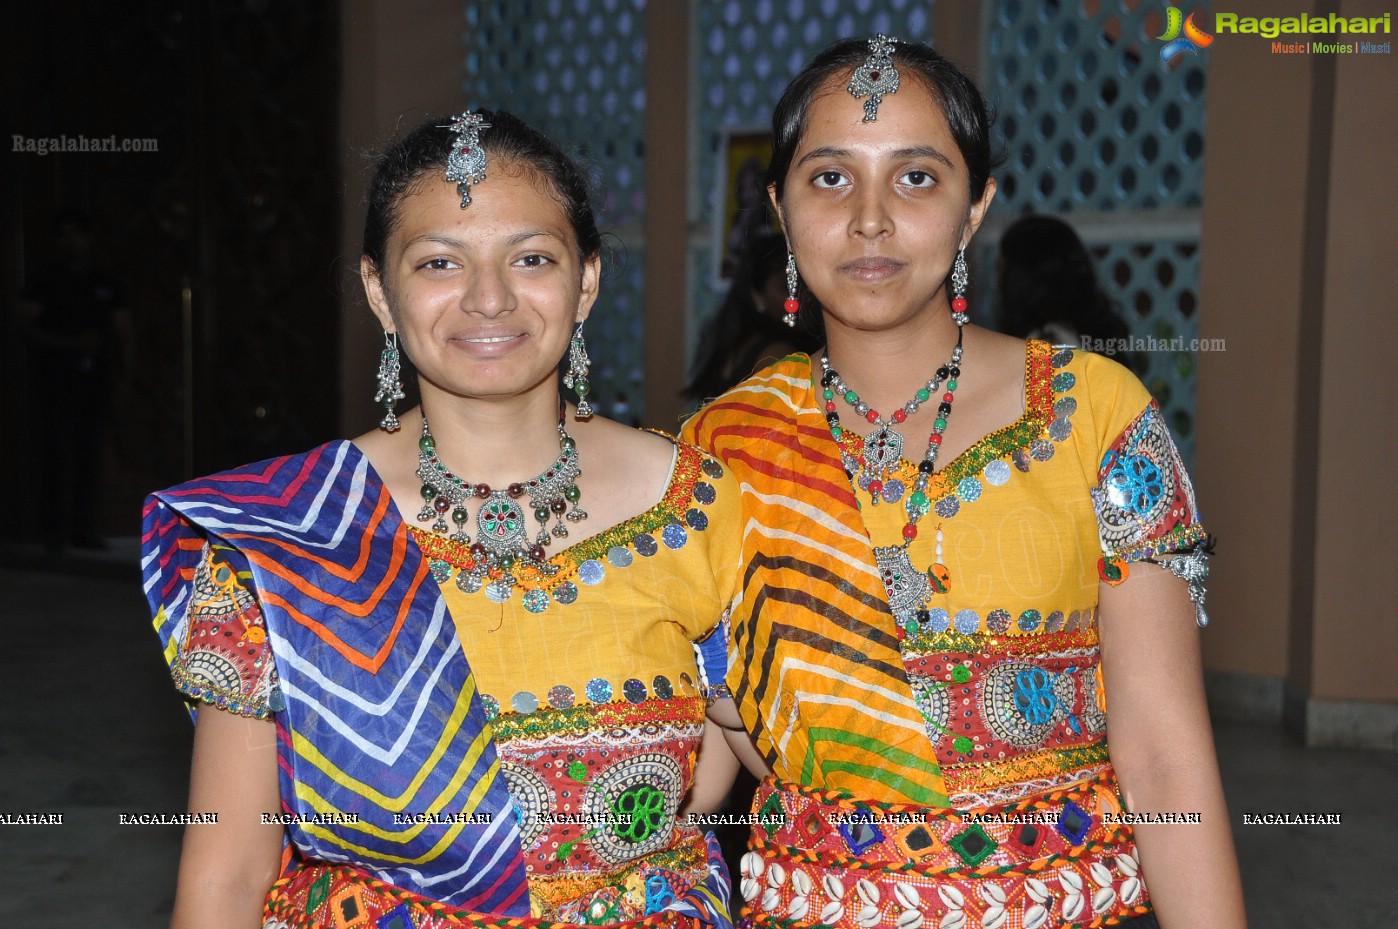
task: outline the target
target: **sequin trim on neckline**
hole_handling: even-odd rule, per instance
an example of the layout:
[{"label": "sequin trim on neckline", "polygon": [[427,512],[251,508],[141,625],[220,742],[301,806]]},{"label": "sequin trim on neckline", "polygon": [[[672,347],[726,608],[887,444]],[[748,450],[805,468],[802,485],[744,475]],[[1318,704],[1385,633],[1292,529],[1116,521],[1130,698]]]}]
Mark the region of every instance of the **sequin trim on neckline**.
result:
[{"label": "sequin trim on neckline", "polygon": [[[1014,471],[1028,472],[1031,461],[1047,461],[1053,456],[1054,446],[1071,436],[1070,416],[1076,411],[1076,400],[1055,395],[1071,390],[1077,380],[1068,372],[1053,373],[1072,361],[1072,349],[1057,349],[1042,341],[1029,341],[1026,346],[1025,367],[1025,411],[1016,422],[987,434],[931,476],[927,496],[933,500],[934,514],[946,520],[956,515],[962,505],[980,499],[985,485],[999,486],[1008,482]],[[917,478],[917,464],[901,458],[890,470],[891,480],[885,482],[885,502],[894,503]],[[863,453],[863,438],[846,429],[838,442],[843,452],[859,459]]]}]

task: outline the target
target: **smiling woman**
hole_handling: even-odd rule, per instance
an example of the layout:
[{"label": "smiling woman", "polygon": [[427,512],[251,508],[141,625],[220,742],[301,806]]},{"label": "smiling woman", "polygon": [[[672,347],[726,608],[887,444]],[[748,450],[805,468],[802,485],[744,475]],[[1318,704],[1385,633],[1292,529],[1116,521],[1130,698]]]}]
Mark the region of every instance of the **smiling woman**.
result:
[{"label": "smiling woman", "polygon": [[491,196],[475,198],[469,211],[458,208],[451,183],[441,178],[431,178],[406,195],[402,214],[389,240],[382,268],[364,258],[363,275],[371,307],[386,331],[397,334],[429,394],[440,391],[461,397],[520,396],[536,390],[546,394],[573,332],[587,317],[598,295],[600,255],[580,256],[575,237],[555,199],[540,190],[533,169],[506,161],[491,175]]},{"label": "smiling woman", "polygon": [[[566,354],[569,382],[585,398],[588,358],[581,331],[600,294],[600,239],[580,172],[551,142],[508,113],[479,111],[421,126],[381,157],[371,188],[361,272],[372,310],[386,332],[378,395],[389,410],[379,431],[157,492],[146,506],[147,590],[177,686],[198,709],[190,809],[218,813],[217,823],[187,832],[173,920],[176,927],[507,926],[594,924],[699,927],[728,926],[728,878],[716,845],[683,816],[711,811],[724,797],[738,762],[704,721],[709,705],[728,702],[713,667],[727,641],[717,629],[739,588],[738,488],[724,468],[696,448],[570,409],[559,393],[557,370]],[[418,370],[422,406],[397,417],[402,350]]]}]

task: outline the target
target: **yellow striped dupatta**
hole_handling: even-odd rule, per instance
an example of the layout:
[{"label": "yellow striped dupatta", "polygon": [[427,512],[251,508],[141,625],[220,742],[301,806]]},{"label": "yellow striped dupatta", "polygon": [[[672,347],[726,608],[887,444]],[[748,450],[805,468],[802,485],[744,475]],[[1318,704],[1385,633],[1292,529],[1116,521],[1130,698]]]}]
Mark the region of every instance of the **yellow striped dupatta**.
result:
[{"label": "yellow striped dupatta", "polygon": [[943,779],[904,670],[895,623],[853,491],[812,386],[810,357],[799,353],[781,360],[716,399],[688,421],[682,436],[720,459],[741,480],[744,524],[742,599],[732,612],[728,683],[747,727],[778,777],[811,787],[842,790],[862,799],[947,806]]}]

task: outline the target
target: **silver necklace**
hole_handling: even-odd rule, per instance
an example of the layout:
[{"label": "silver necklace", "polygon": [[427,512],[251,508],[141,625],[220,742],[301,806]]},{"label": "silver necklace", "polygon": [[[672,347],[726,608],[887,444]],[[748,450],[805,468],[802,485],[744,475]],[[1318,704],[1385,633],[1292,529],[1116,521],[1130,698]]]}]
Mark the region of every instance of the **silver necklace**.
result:
[{"label": "silver necklace", "polygon": [[[551,537],[564,538],[569,534],[565,521],[578,522],[587,518],[587,513],[577,505],[581,494],[576,482],[581,473],[576,445],[560,418],[558,425],[560,454],[551,466],[535,478],[499,489],[461,479],[440,461],[424,410],[416,474],[423,481],[421,492],[424,503],[417,516],[418,522],[431,522],[432,531],[447,535],[449,515],[456,528],[447,538],[468,546],[473,564],[458,576],[458,585],[471,593],[488,584],[492,599],[503,601],[517,583],[514,570],[518,565],[531,568],[548,577],[559,569],[546,560]],[[541,530],[531,541],[522,500],[526,496]],[[474,517],[475,538],[465,529],[471,520],[468,503],[480,501]]]}]

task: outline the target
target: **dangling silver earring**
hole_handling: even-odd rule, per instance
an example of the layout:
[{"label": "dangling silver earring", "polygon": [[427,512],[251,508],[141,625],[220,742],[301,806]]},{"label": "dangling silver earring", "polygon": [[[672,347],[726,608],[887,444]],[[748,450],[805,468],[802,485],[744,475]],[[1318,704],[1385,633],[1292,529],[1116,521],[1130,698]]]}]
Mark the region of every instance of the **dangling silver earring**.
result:
[{"label": "dangling silver earring", "polygon": [[386,409],[386,414],[379,424],[380,428],[390,432],[395,432],[401,427],[395,412],[396,403],[404,397],[401,380],[401,361],[396,333],[390,333],[385,331],[385,346],[381,353],[377,377],[378,388],[375,397],[375,402],[383,403]]},{"label": "dangling silver earring", "polygon": [[787,297],[784,302],[785,314],[782,321],[789,327],[795,327],[796,315],[800,308],[800,303],[797,293],[798,271],[794,254],[789,251],[786,269]]},{"label": "dangling silver earring", "polygon": [[568,354],[569,366],[563,377],[563,384],[576,392],[578,399],[576,407],[575,418],[579,420],[585,420],[593,416],[594,410],[586,398],[590,392],[590,383],[588,379],[590,360],[582,333],[583,323],[579,322],[571,340]]},{"label": "dangling silver earring", "polygon": [[970,319],[967,312],[968,302],[964,296],[969,280],[964,246],[958,252],[955,260],[951,277],[953,296],[951,301],[952,319],[958,327],[964,326]]}]

